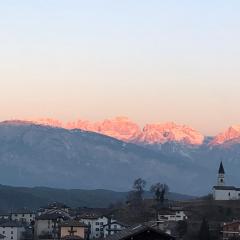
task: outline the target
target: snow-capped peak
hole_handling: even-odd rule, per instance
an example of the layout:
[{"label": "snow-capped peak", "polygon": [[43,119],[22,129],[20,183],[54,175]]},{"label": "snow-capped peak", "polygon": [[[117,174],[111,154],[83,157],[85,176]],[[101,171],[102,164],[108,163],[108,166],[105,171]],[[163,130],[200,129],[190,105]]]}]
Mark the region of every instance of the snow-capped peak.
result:
[{"label": "snow-capped peak", "polygon": [[126,142],[130,142],[142,144],[161,144],[167,142],[179,142],[192,145],[199,145],[203,143],[204,137],[201,133],[197,131],[192,128],[185,125],[180,125],[173,122],[147,124],[141,129],[139,125],[132,121],[127,117],[121,117],[123,116],[110,119],[106,119],[102,121],[97,122],[93,122],[85,120],[79,120],[71,122],[65,123],[55,119],[47,118],[43,118],[31,121],[34,123],[48,125],[56,127],[62,127],[68,129],[82,129],[82,130],[95,132],[115,138]]},{"label": "snow-capped peak", "polygon": [[216,136],[210,144],[211,145],[218,145],[222,144],[226,142],[233,141],[237,140],[239,137],[239,144],[240,142],[240,125],[231,125],[226,131],[221,133]]},{"label": "snow-capped peak", "polygon": [[187,144],[195,145],[199,145],[203,143],[204,137],[202,134],[192,128],[185,125],[179,125],[173,122],[168,122],[166,123],[147,124],[143,129],[143,131],[140,139],[139,140],[145,143],[150,144],[156,144],[168,142],[181,142]]}]

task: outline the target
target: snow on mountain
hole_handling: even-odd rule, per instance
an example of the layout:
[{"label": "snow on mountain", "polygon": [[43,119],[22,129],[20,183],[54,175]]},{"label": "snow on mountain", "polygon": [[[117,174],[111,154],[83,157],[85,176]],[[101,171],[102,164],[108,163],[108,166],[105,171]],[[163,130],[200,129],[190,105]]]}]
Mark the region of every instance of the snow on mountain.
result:
[{"label": "snow on mountain", "polygon": [[80,120],[73,122],[63,123],[57,120],[47,118],[45,119],[33,120],[34,123],[53,126],[58,127],[62,127],[68,129],[81,129],[86,131],[90,131],[98,133],[115,138],[122,141],[135,143],[142,144],[160,144],[168,142],[178,142],[191,145],[201,145],[204,140],[204,136],[200,133],[192,128],[185,125],[179,125],[172,122],[164,123],[151,124],[147,124],[141,129],[139,125],[135,123],[126,117],[117,117],[113,119],[107,119],[103,121],[99,122],[92,122],[88,121]]},{"label": "snow on mountain", "polygon": [[240,125],[232,125],[234,126],[230,126],[226,131],[219,134],[210,142],[210,145],[215,146],[213,145],[218,145],[231,142],[236,143],[240,143]]},{"label": "snow on mountain", "polygon": [[179,142],[192,145],[200,145],[203,143],[204,137],[202,134],[191,128],[187,126],[183,125],[178,125],[172,122],[168,122],[170,123],[160,124],[162,123],[156,124],[147,124],[143,129],[141,136],[138,140],[139,142],[143,142],[147,144],[160,144],[168,142]]},{"label": "snow on mountain", "polygon": [[136,124],[126,117],[117,117],[113,119],[107,119],[101,122],[94,122],[78,120],[79,121],[73,122],[68,123],[64,126],[68,129],[80,129],[88,131],[90,131],[98,133],[115,138],[122,141],[131,142],[133,141],[140,135],[141,131],[140,127]]}]

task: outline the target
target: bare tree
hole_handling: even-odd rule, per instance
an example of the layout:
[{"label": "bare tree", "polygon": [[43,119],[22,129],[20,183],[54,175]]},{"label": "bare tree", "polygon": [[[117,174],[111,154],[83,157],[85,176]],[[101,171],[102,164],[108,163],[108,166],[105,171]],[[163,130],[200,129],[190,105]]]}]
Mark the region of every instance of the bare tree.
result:
[{"label": "bare tree", "polygon": [[169,188],[167,184],[162,184],[158,182],[158,183],[155,184],[151,186],[150,190],[153,194],[154,193],[156,201],[158,202],[156,203],[163,204],[165,199],[165,195],[169,192]]},{"label": "bare tree", "polygon": [[143,199],[144,190],[146,185],[146,181],[141,178],[139,178],[135,180],[133,184],[133,191],[138,200],[142,201]]},{"label": "bare tree", "polygon": [[141,178],[139,178],[135,180],[133,184],[132,191],[129,193],[128,198],[128,202],[129,210],[131,213],[131,217],[137,221],[142,222],[140,221],[144,221],[145,215],[145,205],[143,199],[144,190],[146,185],[146,181]]}]

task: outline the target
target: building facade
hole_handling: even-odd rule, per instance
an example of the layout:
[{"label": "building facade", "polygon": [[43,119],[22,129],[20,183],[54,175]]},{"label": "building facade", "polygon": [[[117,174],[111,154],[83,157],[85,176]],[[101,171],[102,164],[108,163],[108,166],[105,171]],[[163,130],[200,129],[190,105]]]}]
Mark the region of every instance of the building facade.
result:
[{"label": "building facade", "polygon": [[90,239],[104,237],[104,225],[107,225],[108,223],[108,218],[104,216],[100,216],[93,214],[86,214],[79,217],[80,222],[81,221],[87,225],[89,226],[89,235]]},{"label": "building facade", "polygon": [[158,215],[158,220],[167,221],[174,221],[174,222],[187,220],[188,218],[184,211],[181,209],[176,210],[170,209],[164,209],[160,211]]},{"label": "building facade", "polygon": [[22,210],[13,211],[10,216],[11,220],[14,221],[25,222],[29,224],[33,222],[35,219],[35,213],[32,211],[26,209],[22,209]]},{"label": "building facade", "polygon": [[109,220],[108,224],[103,226],[104,236],[105,237],[109,236],[110,235],[116,234],[117,233],[128,227],[127,225],[113,220],[112,222],[109,218]]},{"label": "building facade", "polygon": [[20,222],[14,221],[10,221],[5,223],[4,223],[0,225],[0,234],[3,235],[5,240],[19,240],[21,239],[24,232],[25,232],[25,228]]},{"label": "building facade", "polygon": [[60,226],[63,221],[65,221],[70,220],[67,218],[59,213],[54,213],[50,214],[43,214],[37,217],[36,216],[35,224],[34,228],[35,238],[40,239],[38,238],[45,239],[52,239],[50,238],[59,239],[60,237]]},{"label": "building facade", "polygon": [[88,225],[85,224],[77,221],[71,220],[63,222],[60,226],[60,238],[63,239],[69,239],[74,236],[75,238],[76,236],[82,239],[88,239]]},{"label": "building facade", "polygon": [[223,240],[238,239],[240,238],[240,221],[232,221],[234,222],[225,223],[223,224],[222,231],[222,236],[223,236],[222,238]]},{"label": "building facade", "polygon": [[225,171],[222,163],[221,161],[218,173],[217,184],[217,185],[213,187],[213,199],[216,200],[239,200],[240,198],[240,188],[238,188],[234,186],[229,186],[225,184]]}]

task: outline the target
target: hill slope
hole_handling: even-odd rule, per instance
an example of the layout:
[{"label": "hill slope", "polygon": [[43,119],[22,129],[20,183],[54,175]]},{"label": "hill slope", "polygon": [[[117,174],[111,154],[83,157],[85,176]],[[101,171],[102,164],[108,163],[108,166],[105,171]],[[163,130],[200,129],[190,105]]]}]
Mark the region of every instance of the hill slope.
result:
[{"label": "hill slope", "polygon": [[[169,156],[159,151],[128,143],[125,143],[118,140],[95,133],[76,130],[69,130],[15,121],[17,122],[4,122],[0,124],[0,182],[7,185],[40,186],[46,186],[62,188],[101,189],[108,189],[124,191],[130,189],[133,181],[139,177],[146,179],[149,185],[159,181],[167,183],[172,191],[186,193],[194,195],[204,193],[208,187],[215,179],[215,174],[196,162],[191,162],[189,158],[181,155],[173,156]],[[214,177],[210,180],[209,176]]]},{"label": "hill slope", "polygon": [[[50,203],[55,201],[62,202],[66,204],[71,207],[94,207],[98,208],[107,207],[111,204],[121,201],[125,202],[128,194],[128,192],[119,192],[101,189],[95,190],[68,189],[58,189],[43,187],[36,187],[32,188],[22,187],[12,187],[8,186],[0,185],[0,210],[7,210],[7,211],[20,209],[26,207],[30,209],[37,209]],[[174,200],[182,200],[191,199],[192,197],[175,193],[169,193],[168,198]],[[146,197],[151,197],[151,193],[146,193]]]}]

